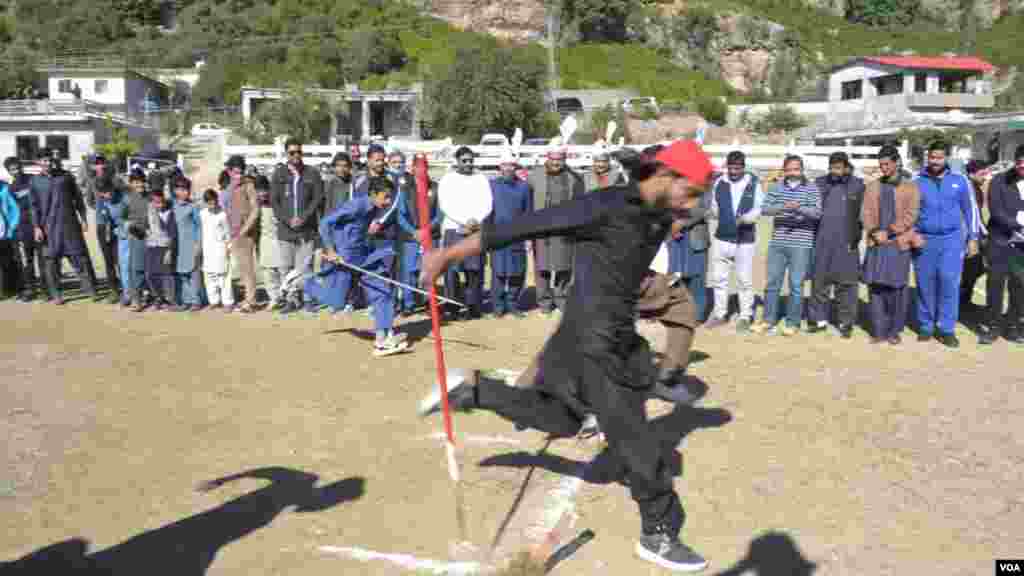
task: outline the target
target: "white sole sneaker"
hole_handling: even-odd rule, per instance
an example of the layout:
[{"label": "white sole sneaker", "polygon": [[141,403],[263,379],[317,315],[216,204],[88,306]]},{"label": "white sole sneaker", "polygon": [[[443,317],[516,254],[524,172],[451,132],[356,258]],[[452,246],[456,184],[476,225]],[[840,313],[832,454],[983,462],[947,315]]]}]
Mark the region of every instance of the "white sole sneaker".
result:
[{"label": "white sole sneaker", "polygon": [[[438,409],[441,404],[441,395],[439,382],[435,381],[431,392],[420,402],[417,413],[422,417],[427,415]],[[462,369],[448,369],[446,377],[446,386],[448,393],[470,380],[471,375],[468,370]]]},{"label": "white sole sneaker", "polygon": [[699,562],[685,563],[672,562],[659,555],[652,552],[642,545],[638,541],[635,546],[635,553],[642,559],[648,561],[668,570],[676,572],[697,572],[703,570],[709,565],[705,559]]},{"label": "white sole sneaker", "polygon": [[400,341],[393,346],[382,348],[375,347],[373,353],[374,357],[385,357],[403,352],[409,349],[409,343],[405,341]]}]

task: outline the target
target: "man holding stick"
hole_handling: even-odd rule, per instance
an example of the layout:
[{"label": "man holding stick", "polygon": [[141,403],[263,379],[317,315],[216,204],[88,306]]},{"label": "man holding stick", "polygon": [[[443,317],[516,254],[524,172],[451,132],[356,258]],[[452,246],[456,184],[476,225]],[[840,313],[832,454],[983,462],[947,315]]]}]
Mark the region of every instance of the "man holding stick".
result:
[{"label": "man holding stick", "polygon": [[[644,155],[630,162],[630,184],[610,187],[498,225],[488,218],[477,232],[451,246],[424,255],[421,283],[430,287],[449,265],[481,253],[528,240],[562,236],[574,239],[579,266],[566,311],[540,363],[545,379],[534,388],[514,388],[493,380],[470,382],[448,379],[450,409],[459,411],[488,410],[528,427],[563,437],[576,434],[586,413],[595,413],[611,450],[622,462],[632,495],[639,508],[643,531],[635,550],[641,558],[675,571],[699,571],[708,565],[705,559],[678,540],[684,515],[662,449],[645,417],[644,404],[656,379],[651,350],[634,328],[634,304],[656,253],[668,233],[675,215],[682,215],[697,205],[712,169],[708,156],[694,142],[676,142],[653,156]],[[440,402],[429,397],[421,406],[421,414],[433,412]]]}]

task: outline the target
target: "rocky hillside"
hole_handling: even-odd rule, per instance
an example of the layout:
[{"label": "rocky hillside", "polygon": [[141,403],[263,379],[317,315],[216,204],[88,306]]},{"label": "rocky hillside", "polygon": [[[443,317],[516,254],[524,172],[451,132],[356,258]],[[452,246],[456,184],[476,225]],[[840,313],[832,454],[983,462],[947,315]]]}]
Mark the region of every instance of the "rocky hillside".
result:
[{"label": "rocky hillside", "polygon": [[[675,63],[701,71],[712,78],[720,78],[740,93],[785,99],[821,95],[821,70],[857,54],[913,52],[928,55],[957,50],[964,44],[962,0],[922,0],[913,13],[914,24],[890,33],[847,21],[846,14],[850,3],[864,0],[806,0],[805,9],[787,9],[801,0],[702,0],[653,0],[645,5],[644,13],[631,16],[626,33],[629,41],[646,44],[671,57]],[[430,12],[458,27],[518,41],[545,40],[545,9],[543,0],[427,0]],[[1024,0],[973,0],[971,23],[977,27],[975,52],[991,59],[1005,70],[1010,67],[991,52],[1007,52],[1010,47],[988,48],[988,43],[1000,41],[985,30],[1006,15],[1024,14]]]}]

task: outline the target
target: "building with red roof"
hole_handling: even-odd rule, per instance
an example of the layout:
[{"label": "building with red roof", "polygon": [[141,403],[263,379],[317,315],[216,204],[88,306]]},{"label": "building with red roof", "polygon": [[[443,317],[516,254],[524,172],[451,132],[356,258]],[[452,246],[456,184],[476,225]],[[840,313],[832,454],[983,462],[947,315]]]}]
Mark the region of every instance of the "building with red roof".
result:
[{"label": "building with red roof", "polygon": [[828,79],[828,114],[822,130],[815,139],[819,141],[843,141],[849,139],[865,142],[893,135],[903,128],[965,125],[976,114],[988,112],[994,108],[995,100],[992,90],[992,76],[997,68],[979,57],[946,54],[941,56],[896,55],[865,56],[856,58],[831,69]]}]

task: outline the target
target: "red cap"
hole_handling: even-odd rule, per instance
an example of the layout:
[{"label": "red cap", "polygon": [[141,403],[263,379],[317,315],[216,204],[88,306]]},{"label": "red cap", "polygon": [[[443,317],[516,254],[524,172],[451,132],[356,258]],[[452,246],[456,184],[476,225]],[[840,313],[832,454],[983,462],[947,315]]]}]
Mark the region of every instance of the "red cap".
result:
[{"label": "red cap", "polygon": [[663,164],[680,175],[686,177],[693,185],[700,186],[705,184],[713,169],[709,156],[696,142],[689,140],[685,141],[677,141],[662,150],[655,156],[655,160]]}]

